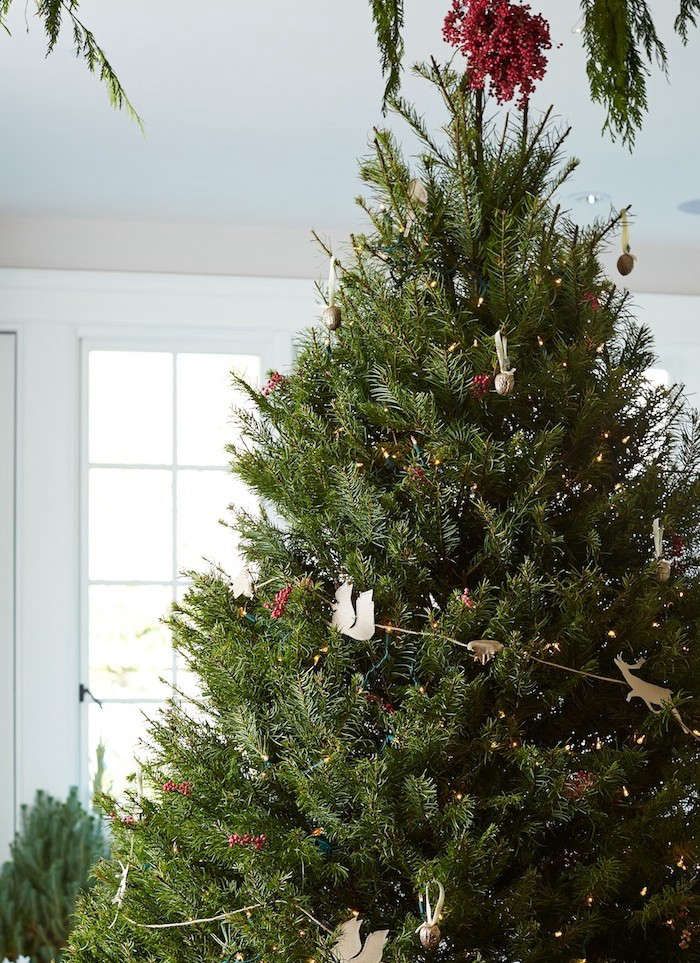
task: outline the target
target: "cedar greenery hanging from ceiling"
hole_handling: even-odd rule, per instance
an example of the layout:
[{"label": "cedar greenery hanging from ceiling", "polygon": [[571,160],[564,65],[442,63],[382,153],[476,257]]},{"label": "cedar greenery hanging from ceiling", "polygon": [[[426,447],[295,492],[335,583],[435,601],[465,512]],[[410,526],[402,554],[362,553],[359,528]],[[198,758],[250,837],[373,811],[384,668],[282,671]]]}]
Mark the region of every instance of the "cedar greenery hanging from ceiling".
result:
[{"label": "cedar greenery hanging from ceiling", "polygon": [[[580,0],[580,30],[587,57],[587,73],[592,98],[603,106],[606,112],[604,126],[614,139],[618,137],[631,148],[648,107],[647,82],[654,66],[666,73],[669,67],[666,48],[657,31],[647,0]],[[48,40],[47,52],[51,54],[65,25],[71,33],[76,55],[105,83],[112,105],[127,112],[141,126],[141,120],[105,53],[92,32],[79,17],[79,0],[35,0],[35,12],[43,24]],[[382,71],[385,78],[384,107],[397,94],[400,86],[403,55],[404,0],[370,0]],[[690,29],[696,26],[700,10],[700,0],[676,0],[678,8],[673,27],[684,43],[688,42]],[[0,26],[9,33],[7,19],[13,0],[0,0]],[[577,15],[572,5],[572,20]]]}]

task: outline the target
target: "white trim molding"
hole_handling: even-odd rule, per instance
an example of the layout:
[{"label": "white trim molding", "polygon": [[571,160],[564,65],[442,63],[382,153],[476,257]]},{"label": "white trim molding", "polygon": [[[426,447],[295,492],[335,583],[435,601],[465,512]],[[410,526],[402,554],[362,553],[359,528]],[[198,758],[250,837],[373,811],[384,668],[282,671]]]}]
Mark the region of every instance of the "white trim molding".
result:
[{"label": "white trim molding", "polygon": [[15,829],[16,802],[15,797],[15,481],[16,465],[16,335],[0,330],[0,774],[3,790],[0,800],[0,864],[6,858],[7,848]]}]

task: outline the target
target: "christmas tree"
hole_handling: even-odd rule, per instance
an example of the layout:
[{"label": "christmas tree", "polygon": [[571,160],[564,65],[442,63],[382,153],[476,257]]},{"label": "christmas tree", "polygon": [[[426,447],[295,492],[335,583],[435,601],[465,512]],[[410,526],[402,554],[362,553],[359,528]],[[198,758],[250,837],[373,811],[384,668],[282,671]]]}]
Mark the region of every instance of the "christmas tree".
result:
[{"label": "christmas tree", "polygon": [[152,755],[143,770],[148,787],[113,812],[115,859],[98,865],[99,884],[83,899],[70,958],[81,963],[116,961],[437,961],[646,963],[700,958],[696,861],[699,658],[695,634],[700,616],[700,430],[678,387],[653,387],[645,375],[654,358],[650,333],[632,320],[628,294],[605,279],[597,256],[620,220],[579,230],[551,199],[574,165],[559,161],[565,135],[517,110],[501,127],[486,121],[484,82],[431,65],[419,70],[443,95],[447,116],[443,134],[434,138],[408,104],[395,105],[422,144],[417,161],[409,165],[392,133],[380,130],[361,172],[370,196],[361,202],[373,227],[332,263],[325,322],[307,334],[291,371],[249,391],[255,410],[241,414],[244,442],[234,454],[234,470],[261,496],[261,514],[238,519],[248,570],[233,580],[216,571],[198,575],[172,619],[177,644],[201,678],[203,695],[194,709],[178,701],[151,726]]},{"label": "christmas tree", "polygon": [[59,801],[41,792],[37,793],[33,807],[22,807],[21,829],[11,846],[11,860],[5,863],[0,871],[0,957],[25,957],[37,963],[48,963],[58,958],[67,938],[78,893],[88,886],[90,870],[97,859],[104,855],[105,848],[101,825],[97,819],[82,808],[76,789],[72,789],[65,801]]}]

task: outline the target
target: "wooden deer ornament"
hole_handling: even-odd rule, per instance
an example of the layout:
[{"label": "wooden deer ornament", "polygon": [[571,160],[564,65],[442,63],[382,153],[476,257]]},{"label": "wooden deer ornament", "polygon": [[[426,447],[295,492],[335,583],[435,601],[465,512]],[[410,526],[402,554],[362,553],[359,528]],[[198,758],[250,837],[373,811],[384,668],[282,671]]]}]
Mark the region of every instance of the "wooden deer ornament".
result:
[{"label": "wooden deer ornament", "polygon": [[[630,688],[626,698],[629,703],[635,698],[641,699],[650,711],[656,714],[671,703],[673,694],[671,689],[650,683],[634,675],[632,670],[640,669],[646,662],[644,658],[634,663],[626,663],[620,654],[614,660],[615,664]],[[700,733],[691,729],[686,725],[677,709],[672,706],[671,713],[685,734],[690,735],[700,740]]]}]

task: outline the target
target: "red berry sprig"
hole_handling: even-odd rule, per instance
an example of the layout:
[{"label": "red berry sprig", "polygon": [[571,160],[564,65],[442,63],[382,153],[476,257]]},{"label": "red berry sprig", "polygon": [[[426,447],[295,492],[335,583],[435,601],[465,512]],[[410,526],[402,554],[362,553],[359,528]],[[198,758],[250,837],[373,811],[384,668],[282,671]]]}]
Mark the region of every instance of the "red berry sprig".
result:
[{"label": "red berry sprig", "polygon": [[601,307],[600,301],[595,292],[591,291],[585,291],[582,296],[583,300],[587,303],[591,310],[595,312],[599,311]]},{"label": "red berry sprig", "polygon": [[293,589],[292,585],[288,585],[278,591],[272,604],[266,602],[264,606],[270,610],[270,614],[272,618],[277,619],[281,617],[285,610]]},{"label": "red berry sprig", "polygon": [[419,465],[409,465],[407,469],[407,474],[410,479],[418,483],[422,484],[427,482],[427,475],[424,468]]},{"label": "red berry sprig", "polygon": [[468,60],[467,80],[473,90],[484,90],[487,74],[490,78],[489,90],[499,103],[512,100],[518,86],[520,91],[517,107],[524,108],[535,88],[535,81],[542,79],[546,71],[547,59],[543,51],[551,48],[549,24],[541,15],[532,15],[528,4],[517,4],[504,0],[454,0],[444,22],[442,35],[447,42],[458,49]]},{"label": "red berry sprig", "polygon": [[570,799],[574,800],[579,799],[595,786],[597,782],[597,776],[589,771],[583,770],[579,770],[568,777],[564,785],[564,794]]},{"label": "red berry sprig", "polygon": [[465,607],[471,609],[475,607],[475,602],[471,595],[470,590],[466,587],[460,597],[460,600]]},{"label": "red berry sprig", "polygon": [[482,373],[484,374],[478,374],[473,377],[471,385],[471,394],[478,400],[484,397],[489,391],[491,382],[491,376],[488,374]]},{"label": "red berry sprig", "polygon": [[186,796],[190,796],[192,792],[192,784],[186,780],[180,783],[177,783],[172,780],[167,780],[162,786],[162,790],[167,793],[177,793]]},{"label": "red berry sprig", "polygon": [[396,711],[395,706],[390,702],[383,699],[379,696],[375,694],[367,692],[368,693],[364,693],[364,697],[368,703],[375,703],[385,712],[389,714],[394,714]]},{"label": "red berry sprig", "polygon": [[248,833],[242,834],[234,833],[228,836],[228,844],[230,848],[237,846],[252,847],[258,851],[262,850],[265,846],[267,842],[265,834],[253,835]]},{"label": "red berry sprig", "polygon": [[671,554],[673,558],[679,558],[683,553],[685,549],[685,540],[683,536],[679,534],[673,534],[671,537]]},{"label": "red berry sprig", "polygon": [[284,383],[285,379],[283,375],[276,371],[273,371],[262,389],[262,394],[266,397],[270,395],[277,388]]}]

